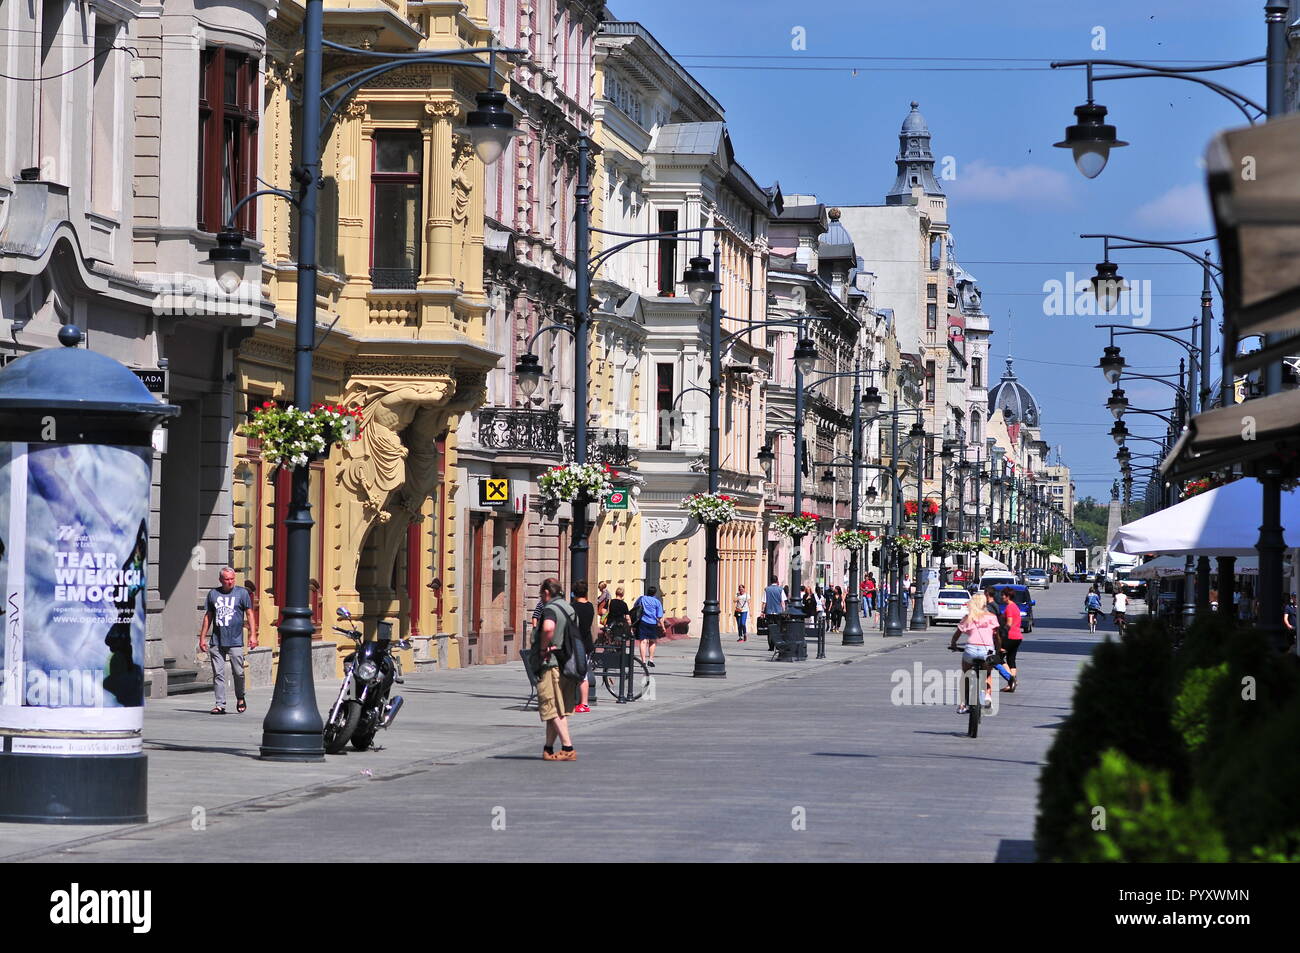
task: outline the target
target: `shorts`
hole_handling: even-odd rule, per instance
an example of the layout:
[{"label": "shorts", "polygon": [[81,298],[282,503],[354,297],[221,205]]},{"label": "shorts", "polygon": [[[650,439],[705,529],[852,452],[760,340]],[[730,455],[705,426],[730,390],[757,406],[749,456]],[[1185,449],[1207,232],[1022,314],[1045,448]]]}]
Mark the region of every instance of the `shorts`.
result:
[{"label": "shorts", "polygon": [[562,675],[557,665],[542,670],[537,685],[538,710],[542,721],[546,722],[558,717],[566,717],[573,714],[576,703],[578,688],[577,682]]},{"label": "shorts", "polygon": [[1003,640],[1003,644],[1006,656],[1006,664],[1008,668],[1016,668],[1016,657],[1019,649],[1024,639],[1014,639],[1008,638]]},{"label": "shorts", "polygon": [[992,647],[984,646],[976,646],[966,645],[963,651],[963,661],[973,662],[976,661],[986,661],[993,653]]},{"label": "shorts", "polygon": [[650,626],[641,625],[637,627],[635,639],[639,641],[644,640],[655,641],[662,635],[662,631],[658,625]]}]

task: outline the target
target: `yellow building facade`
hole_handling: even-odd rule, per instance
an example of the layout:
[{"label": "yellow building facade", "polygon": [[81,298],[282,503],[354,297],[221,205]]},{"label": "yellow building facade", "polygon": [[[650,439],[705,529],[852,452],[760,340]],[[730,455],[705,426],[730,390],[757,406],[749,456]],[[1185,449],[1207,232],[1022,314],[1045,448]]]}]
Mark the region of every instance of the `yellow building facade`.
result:
[{"label": "yellow building facade", "polygon": [[[349,642],[336,646],[329,627],[338,607],[346,607],[372,633],[378,621],[390,620],[399,634],[414,639],[416,661],[448,668],[460,665],[458,558],[456,431],[460,416],[482,404],[487,371],[500,359],[485,343],[483,168],[466,138],[455,131],[488,79],[485,69],[414,65],[384,75],[354,95],[327,133],[322,169],[315,399],[362,408],[361,436],[312,466],[312,606],[320,644],[314,656],[318,673],[333,671]],[[263,645],[274,646],[285,551],[280,540],[289,479],[263,463],[257,442],[238,436],[233,449],[234,568],[255,599]],[[263,202],[264,286],[280,316],[275,328],[258,328],[239,344],[235,375],[237,421],[264,400],[291,397],[296,296],[296,226],[288,204]],[[490,45],[484,0],[451,4],[391,2],[392,9],[326,2],[325,38],[351,46],[392,52]],[[292,182],[299,103],[300,7],[285,2],[268,34],[261,144],[262,178],[284,189]],[[323,86],[369,63],[359,57],[326,55]]]}]

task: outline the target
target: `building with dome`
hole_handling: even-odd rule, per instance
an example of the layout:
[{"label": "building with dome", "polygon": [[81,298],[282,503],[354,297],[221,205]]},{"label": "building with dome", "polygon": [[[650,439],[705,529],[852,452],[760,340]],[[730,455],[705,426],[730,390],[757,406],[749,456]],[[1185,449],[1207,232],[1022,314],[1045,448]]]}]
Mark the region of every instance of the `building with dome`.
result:
[{"label": "building with dome", "polygon": [[988,393],[988,408],[990,414],[1000,410],[1007,424],[1022,424],[1029,428],[1037,429],[1040,425],[1040,412],[1038,403],[1030,391],[1022,384],[1014,373],[1012,357],[1008,356],[1004,373],[999,381]]}]

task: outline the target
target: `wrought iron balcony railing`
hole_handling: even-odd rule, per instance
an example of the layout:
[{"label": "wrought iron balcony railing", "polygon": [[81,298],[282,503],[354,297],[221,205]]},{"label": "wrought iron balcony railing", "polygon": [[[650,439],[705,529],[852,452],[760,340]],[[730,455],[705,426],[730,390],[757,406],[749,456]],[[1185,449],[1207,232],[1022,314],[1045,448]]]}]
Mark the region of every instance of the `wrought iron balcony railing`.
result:
[{"label": "wrought iron balcony railing", "polygon": [[560,429],[560,420],[558,412],[553,410],[535,410],[519,408],[483,408],[478,413],[478,443],[486,449],[540,454],[558,458],[561,452]]},{"label": "wrought iron balcony railing", "polygon": [[[606,463],[613,467],[627,468],[635,458],[635,454],[628,444],[628,431],[623,429],[601,428],[587,428],[587,462]],[[562,454],[565,461],[574,460],[575,436],[573,427],[564,427],[562,435]]]},{"label": "wrought iron balcony railing", "polygon": [[384,267],[370,268],[371,283],[374,290],[415,290],[418,282],[418,273],[415,269]]}]

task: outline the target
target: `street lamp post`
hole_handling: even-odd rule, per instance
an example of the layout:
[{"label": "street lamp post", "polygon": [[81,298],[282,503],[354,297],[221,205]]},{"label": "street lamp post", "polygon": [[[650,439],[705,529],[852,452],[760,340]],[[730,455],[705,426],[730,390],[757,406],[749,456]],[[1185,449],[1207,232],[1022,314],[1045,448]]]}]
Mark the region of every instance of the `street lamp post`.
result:
[{"label": "street lamp post", "polygon": [[[859,527],[860,468],[863,461],[862,436],[862,403],[860,365],[855,361],[852,403],[852,415],[851,454],[853,462],[850,510],[850,528],[856,531]],[[860,550],[855,548],[850,551],[850,567],[849,590],[846,600],[845,610],[846,614],[842,645],[848,646],[865,644],[860,617]]]},{"label": "street lamp post", "polygon": [[924,503],[923,495],[924,461],[927,435],[919,418],[909,431],[909,437],[916,450],[917,502],[917,538],[918,550],[914,555],[913,578],[914,593],[912,597],[912,614],[909,628],[913,631],[925,630],[927,626],[923,603],[923,579],[922,556],[919,547],[923,535]]}]

